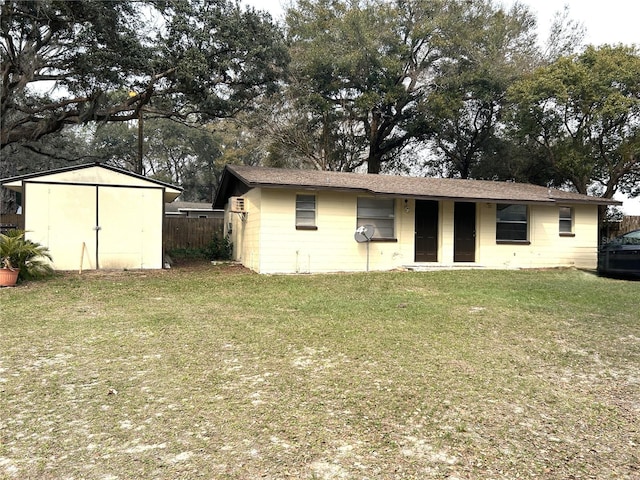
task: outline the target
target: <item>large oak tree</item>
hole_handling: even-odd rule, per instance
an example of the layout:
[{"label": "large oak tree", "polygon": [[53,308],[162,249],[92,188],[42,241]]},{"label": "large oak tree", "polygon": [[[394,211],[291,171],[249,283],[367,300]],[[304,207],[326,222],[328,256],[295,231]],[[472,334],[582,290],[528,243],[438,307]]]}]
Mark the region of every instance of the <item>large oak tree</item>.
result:
[{"label": "large oak tree", "polygon": [[555,184],[569,183],[579,193],[594,193],[610,199],[617,191],[634,197],[640,194],[640,55],[635,47],[606,45],[598,48],[590,46],[582,54],[563,57],[547,66],[542,67],[513,85],[510,90],[510,100],[514,103],[513,127],[521,146],[527,149],[532,158],[540,159],[539,169],[549,169]]},{"label": "large oak tree", "polygon": [[[475,7],[464,14],[465,30],[451,40],[448,50],[450,54],[440,62],[436,88],[425,98],[422,113],[430,126],[427,144],[433,148],[432,160],[428,162],[431,170],[451,177],[472,178],[501,176],[494,170],[501,170],[506,147],[500,134],[503,124],[503,112],[507,104],[506,91],[512,83],[534,67],[539,55],[536,45],[535,28],[535,19],[527,9],[517,3],[510,11],[497,9],[490,3],[476,2]],[[487,172],[486,163],[491,165]]]},{"label": "large oak tree", "polygon": [[[294,107],[303,113],[298,120],[303,128],[316,135],[318,147],[325,150],[326,165],[339,164],[347,171],[366,163],[369,173],[378,173],[385,163],[410,142],[424,136],[427,128],[420,113],[421,103],[431,89],[437,61],[443,56],[446,39],[460,25],[456,10],[446,8],[447,4],[453,5],[455,1],[423,0],[389,2],[378,0],[363,2],[351,2],[335,0],[300,0],[296,6],[288,11],[286,17],[288,38],[291,44]],[[339,160],[340,155],[348,155],[348,164]]]},{"label": "large oak tree", "polygon": [[296,153],[317,168],[351,170],[365,164],[370,173],[377,173],[391,165],[396,169],[399,156],[407,148],[430,139],[439,151],[438,162],[449,172],[467,177],[481,152],[489,150],[504,101],[504,94],[509,83],[531,65],[535,58],[534,17],[520,4],[508,11],[488,0],[473,2],[454,0],[401,0],[391,1],[301,0],[287,12],[286,20],[292,58],[290,87],[272,129],[275,139],[289,151]]},{"label": "large oak tree", "polygon": [[1,147],[32,142],[70,125],[134,120],[143,109],[146,115],[201,122],[209,119],[229,116],[252,105],[260,95],[274,91],[287,63],[288,56],[282,35],[267,14],[241,9],[238,4],[227,0],[171,0],[167,2],[115,0],[107,2],[84,0],[45,0],[39,1],[5,0],[0,7],[1,102],[2,128],[0,133]]}]

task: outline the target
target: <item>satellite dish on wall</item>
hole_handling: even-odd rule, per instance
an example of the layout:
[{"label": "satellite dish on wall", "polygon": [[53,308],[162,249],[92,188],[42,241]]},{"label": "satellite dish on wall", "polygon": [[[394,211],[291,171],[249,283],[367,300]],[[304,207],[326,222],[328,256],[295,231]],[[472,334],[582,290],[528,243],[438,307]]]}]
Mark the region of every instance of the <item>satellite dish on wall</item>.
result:
[{"label": "satellite dish on wall", "polygon": [[354,235],[356,242],[361,243],[369,242],[374,235],[375,227],[372,225],[369,224],[358,227]]},{"label": "satellite dish on wall", "polygon": [[367,256],[366,271],[369,272],[369,251],[370,241],[374,235],[375,227],[372,225],[369,224],[358,227],[354,235],[356,242],[361,243],[366,243],[367,251]]}]

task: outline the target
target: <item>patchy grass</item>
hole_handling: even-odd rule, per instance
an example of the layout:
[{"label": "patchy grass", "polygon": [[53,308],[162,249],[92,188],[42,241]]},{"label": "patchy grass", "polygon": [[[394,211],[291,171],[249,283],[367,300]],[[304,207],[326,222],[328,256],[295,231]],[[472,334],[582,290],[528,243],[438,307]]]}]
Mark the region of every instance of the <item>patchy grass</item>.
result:
[{"label": "patchy grass", "polygon": [[207,266],[166,271],[66,274],[48,281],[0,291],[0,478],[127,479],[131,478],[468,479],[639,479],[640,470],[640,283],[599,278],[579,270],[406,272],[304,276],[260,276],[237,269]]}]

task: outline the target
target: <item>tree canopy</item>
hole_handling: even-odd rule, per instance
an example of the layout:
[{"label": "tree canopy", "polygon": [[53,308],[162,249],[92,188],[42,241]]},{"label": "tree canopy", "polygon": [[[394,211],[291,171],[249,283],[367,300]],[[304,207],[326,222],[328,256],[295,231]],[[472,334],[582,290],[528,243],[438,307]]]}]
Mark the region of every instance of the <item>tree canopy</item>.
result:
[{"label": "tree canopy", "polygon": [[516,136],[533,156],[541,159],[543,168],[549,168],[557,185],[568,182],[580,193],[595,193],[610,199],[617,191],[634,196],[640,195],[640,55],[635,47],[605,46],[597,48],[590,45],[582,54],[562,57],[549,65],[542,67],[510,86],[510,98],[514,105],[513,126]]},{"label": "tree canopy", "polygon": [[535,19],[528,10],[517,3],[510,12],[496,8],[490,3],[478,2],[472,11],[464,14],[466,31],[455,38],[455,42],[450,48],[451,54],[440,63],[437,81],[438,86],[428,95],[422,112],[431,129],[427,137],[434,150],[429,166],[447,176],[464,178],[495,177],[497,164],[504,151],[503,141],[499,134],[503,121],[503,112],[507,105],[506,93],[509,86],[525,72],[530,71],[537,60],[534,29]]},{"label": "tree canopy", "polygon": [[[344,151],[351,152],[352,162],[345,169],[352,169],[366,162],[370,173],[378,173],[384,161],[388,160],[409,142],[426,134],[426,127],[419,109],[430,89],[437,62],[444,54],[445,38],[459,26],[454,12],[450,12],[442,1],[385,2],[380,0],[365,2],[341,2],[330,0],[301,0],[287,14],[287,35],[291,44],[293,84],[298,107],[307,112],[306,121],[316,125],[324,149],[335,149],[326,153],[329,158]],[[338,137],[342,142],[330,141]]]},{"label": "tree canopy", "polygon": [[428,140],[435,146],[441,169],[467,177],[480,152],[489,150],[508,84],[524,71],[531,68],[536,59],[535,36],[535,19],[527,9],[519,5],[508,11],[488,0],[470,2],[453,0],[371,1],[301,0],[286,12],[287,37],[291,45],[292,77],[288,87],[290,109],[279,113],[280,126],[274,129],[274,138],[287,148],[310,160],[314,167],[351,170],[365,164],[370,173],[377,173],[386,165],[399,166],[398,158],[407,148]]},{"label": "tree canopy", "polygon": [[61,130],[65,125],[127,121],[138,118],[142,108],[149,115],[202,122],[213,118],[226,117],[251,106],[260,95],[273,91],[286,68],[288,57],[282,34],[268,15],[251,9],[245,10],[229,0],[175,0],[167,2],[114,0],[107,2],[84,0],[44,0],[36,2],[23,0],[5,0],[0,7],[0,52],[2,64],[1,111],[2,118],[1,147],[37,140],[44,136]]}]

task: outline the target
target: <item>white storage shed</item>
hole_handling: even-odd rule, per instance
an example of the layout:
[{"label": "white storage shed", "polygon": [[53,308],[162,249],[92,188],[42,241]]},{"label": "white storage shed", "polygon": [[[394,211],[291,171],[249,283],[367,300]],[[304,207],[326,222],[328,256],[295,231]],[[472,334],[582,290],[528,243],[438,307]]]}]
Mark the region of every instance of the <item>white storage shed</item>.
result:
[{"label": "white storage shed", "polygon": [[180,188],[117,168],[101,164],[86,164],[1,180],[3,187],[22,193],[22,208],[26,238],[40,243],[48,247],[53,258],[53,265],[56,270],[99,269],[158,269],[163,267],[163,227],[164,205],[176,199],[182,193]]}]

